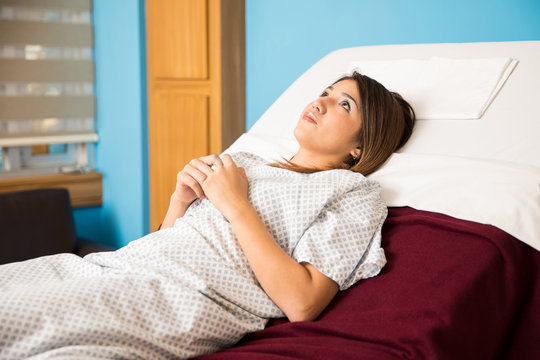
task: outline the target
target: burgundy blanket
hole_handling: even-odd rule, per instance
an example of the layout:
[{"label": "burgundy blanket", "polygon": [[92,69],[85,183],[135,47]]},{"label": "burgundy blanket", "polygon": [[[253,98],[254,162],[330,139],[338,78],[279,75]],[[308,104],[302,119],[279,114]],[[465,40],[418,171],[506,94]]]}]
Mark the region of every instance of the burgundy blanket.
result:
[{"label": "burgundy blanket", "polygon": [[266,329],[247,336],[235,346],[222,352],[200,357],[199,360],[229,360],[255,359],[268,360],[303,359],[307,360],[384,359],[540,359],[540,253],[495,227],[456,219],[443,215],[406,208],[391,208],[383,230],[383,245],[389,262],[378,277],[361,281],[347,291],[339,293],[334,300],[317,321],[294,323],[281,319],[271,321]]}]

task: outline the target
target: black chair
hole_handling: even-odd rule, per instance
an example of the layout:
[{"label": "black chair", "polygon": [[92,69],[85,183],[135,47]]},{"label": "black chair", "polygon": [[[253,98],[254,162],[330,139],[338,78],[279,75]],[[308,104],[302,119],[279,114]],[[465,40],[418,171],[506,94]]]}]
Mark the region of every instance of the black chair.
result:
[{"label": "black chair", "polygon": [[91,252],[114,250],[106,245],[94,243],[77,238],[75,231],[73,216],[69,195],[66,189],[37,189],[16,192],[0,193],[0,264],[25,260],[37,257],[59,253],[73,253],[83,256]]}]

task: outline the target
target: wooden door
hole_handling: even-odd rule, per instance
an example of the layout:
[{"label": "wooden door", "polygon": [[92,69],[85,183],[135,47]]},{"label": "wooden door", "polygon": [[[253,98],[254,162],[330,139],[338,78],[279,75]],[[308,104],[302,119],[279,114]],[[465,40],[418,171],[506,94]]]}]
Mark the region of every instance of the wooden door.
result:
[{"label": "wooden door", "polygon": [[244,0],[146,0],[147,67],[148,75],[148,111],[150,210],[151,230],[155,230],[164,218],[176,181],[176,174],[193,158],[213,153],[219,153],[245,130],[245,103]]}]

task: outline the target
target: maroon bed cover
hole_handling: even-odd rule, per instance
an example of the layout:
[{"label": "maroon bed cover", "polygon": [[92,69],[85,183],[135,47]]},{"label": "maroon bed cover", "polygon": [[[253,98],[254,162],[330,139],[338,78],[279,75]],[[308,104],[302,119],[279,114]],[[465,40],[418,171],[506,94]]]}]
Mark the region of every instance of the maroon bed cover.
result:
[{"label": "maroon bed cover", "polygon": [[232,360],[253,359],[270,360],[303,359],[307,360],[384,359],[540,359],[540,253],[495,227],[456,219],[444,215],[405,208],[389,208],[389,215],[383,230],[383,245],[389,262],[378,277],[361,281],[347,291],[340,292],[317,321],[292,323],[282,319],[272,320],[264,330],[248,335],[235,346],[221,352],[200,357],[199,360]]}]

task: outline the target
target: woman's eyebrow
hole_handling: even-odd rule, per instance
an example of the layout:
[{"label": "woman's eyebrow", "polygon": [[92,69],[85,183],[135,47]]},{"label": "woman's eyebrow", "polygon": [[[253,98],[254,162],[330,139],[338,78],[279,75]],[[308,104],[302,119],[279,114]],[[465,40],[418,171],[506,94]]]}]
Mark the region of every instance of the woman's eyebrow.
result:
[{"label": "woman's eyebrow", "polygon": [[[344,92],[341,93],[341,94],[346,97],[353,101],[355,104],[358,110],[358,108],[359,108],[357,103],[355,99],[349,94]],[[325,89],[328,90],[328,89],[330,90],[334,90],[333,86],[329,86]]]},{"label": "woman's eyebrow", "polygon": [[355,99],[350,95],[348,93],[342,92],[341,94],[346,97],[353,101],[355,104],[358,110],[358,105]]}]

